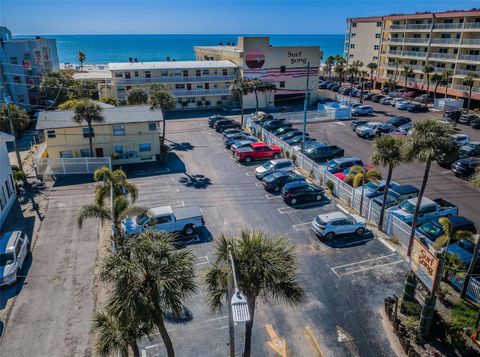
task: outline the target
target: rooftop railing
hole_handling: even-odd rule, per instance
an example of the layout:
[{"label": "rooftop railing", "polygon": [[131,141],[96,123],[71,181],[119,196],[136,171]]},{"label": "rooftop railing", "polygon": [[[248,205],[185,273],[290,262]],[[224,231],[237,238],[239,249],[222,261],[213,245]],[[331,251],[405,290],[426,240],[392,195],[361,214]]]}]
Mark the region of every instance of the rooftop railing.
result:
[{"label": "rooftop railing", "polygon": [[233,81],[238,77],[235,75],[228,75],[224,76],[220,75],[221,76],[169,76],[149,78],[132,78],[128,79],[124,78],[120,78],[116,79],[116,84],[140,84],[163,83],[186,83],[193,82],[191,83],[206,82],[210,82]]}]

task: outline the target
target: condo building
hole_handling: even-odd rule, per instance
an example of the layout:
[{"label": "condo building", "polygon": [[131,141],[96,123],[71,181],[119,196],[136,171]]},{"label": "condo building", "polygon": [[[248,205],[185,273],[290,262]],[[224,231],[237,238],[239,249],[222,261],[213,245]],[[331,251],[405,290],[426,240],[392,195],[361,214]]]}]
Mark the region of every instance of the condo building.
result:
[{"label": "condo building", "polygon": [[[464,98],[468,97],[469,88],[464,83],[465,76],[470,73],[480,74],[480,10],[467,10],[465,11],[451,11],[434,13],[428,12],[424,13],[391,15],[378,17],[354,18],[347,19],[347,25],[345,41],[345,56],[348,63],[358,59],[366,65],[372,61],[378,64],[377,82],[384,83],[390,79],[395,80],[398,85],[405,86],[405,79],[402,73],[404,66],[412,68],[414,75],[408,78],[406,84],[408,88],[427,90],[426,76],[422,71],[427,63],[434,67],[434,73],[441,74],[450,69],[452,74],[447,85],[440,85],[438,91],[453,97]],[[474,83],[471,99],[480,100],[480,77]]]},{"label": "condo building", "polygon": [[11,97],[11,101],[15,104],[28,111],[34,106],[41,105],[42,96],[40,90],[40,86],[43,76],[50,72],[59,70],[58,54],[57,53],[56,40],[43,38],[38,36],[34,38],[13,38],[10,30],[5,27],[0,27],[0,96],[0,102],[4,102],[4,95],[7,94]]}]

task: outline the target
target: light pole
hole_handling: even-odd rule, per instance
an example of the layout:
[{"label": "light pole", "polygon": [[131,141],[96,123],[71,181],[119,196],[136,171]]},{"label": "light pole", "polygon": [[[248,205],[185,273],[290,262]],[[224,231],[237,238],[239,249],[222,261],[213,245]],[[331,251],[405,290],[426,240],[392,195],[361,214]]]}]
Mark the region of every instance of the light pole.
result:
[{"label": "light pole", "polygon": [[304,109],[303,128],[302,143],[301,148],[301,152],[304,153],[305,145],[306,134],[307,114],[308,107],[309,101],[309,84],[310,66],[310,62],[308,62],[307,65],[306,83],[304,103]]}]

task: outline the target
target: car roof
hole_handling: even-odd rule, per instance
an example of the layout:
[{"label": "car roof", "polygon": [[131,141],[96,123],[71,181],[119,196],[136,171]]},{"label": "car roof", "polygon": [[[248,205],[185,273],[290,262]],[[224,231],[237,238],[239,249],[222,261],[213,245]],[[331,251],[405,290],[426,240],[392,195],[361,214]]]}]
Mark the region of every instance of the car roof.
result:
[{"label": "car roof", "polygon": [[372,125],[381,125],[384,123],[378,122],[370,121],[368,122],[367,123],[367,124]]},{"label": "car roof", "polygon": [[399,194],[402,194],[414,192],[418,192],[419,190],[415,186],[411,185],[399,185],[397,186],[391,187],[390,190],[395,192]]},{"label": "car roof", "polygon": [[[423,197],[421,202],[421,206],[424,206],[428,205],[435,204],[435,202],[429,198]],[[414,205],[416,205],[418,200],[418,197],[414,197],[416,198],[411,198],[407,200],[410,203]]]},{"label": "car roof", "polygon": [[13,231],[11,232],[6,232],[2,234],[0,234],[0,254],[4,253],[8,253],[14,251],[14,247],[15,243],[18,238],[22,233],[21,231]]},{"label": "car roof", "polygon": [[321,219],[320,220],[326,223],[336,220],[348,218],[348,216],[344,213],[340,211],[335,211],[337,212],[326,213],[328,214],[321,214],[317,216]]},{"label": "car roof", "polygon": [[173,210],[171,206],[162,206],[160,207],[155,207],[150,209],[149,211],[152,215],[156,216],[168,214],[172,214],[173,212]]},{"label": "car roof", "polygon": [[263,142],[254,142],[256,143],[251,143],[251,146],[254,147],[259,147],[266,146],[268,145]]},{"label": "car roof", "polygon": [[470,162],[476,163],[480,162],[480,158],[476,157],[466,157],[468,158],[461,159],[456,162],[463,163],[472,163]]},{"label": "car roof", "polygon": [[460,138],[468,138],[468,135],[464,134],[450,134],[450,137],[455,138],[453,139]]},{"label": "car roof", "polygon": [[338,158],[331,160],[337,163],[341,163],[350,161],[359,160],[360,162],[360,159],[356,157],[352,156],[348,156],[344,157]]},{"label": "car roof", "polygon": [[293,164],[292,160],[284,158],[280,158],[282,159],[278,159],[270,160],[271,163],[275,164],[284,163],[288,163],[286,162]]}]

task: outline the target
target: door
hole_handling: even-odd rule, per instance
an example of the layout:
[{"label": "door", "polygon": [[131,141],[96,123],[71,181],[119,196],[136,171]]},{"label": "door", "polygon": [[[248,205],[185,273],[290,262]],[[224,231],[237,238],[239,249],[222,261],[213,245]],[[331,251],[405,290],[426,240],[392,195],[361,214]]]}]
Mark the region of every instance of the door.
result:
[{"label": "door", "polygon": [[204,87],[207,91],[209,88],[209,83],[205,83]]},{"label": "door", "polygon": [[96,157],[103,157],[104,155],[103,148],[97,148],[95,149]]},{"label": "door", "polygon": [[165,216],[160,216],[156,217],[155,228],[155,230],[159,231],[174,232],[175,230],[175,222],[172,215],[163,215]]},{"label": "door", "polygon": [[191,90],[192,88],[192,84],[191,83],[187,83],[187,90]]}]

